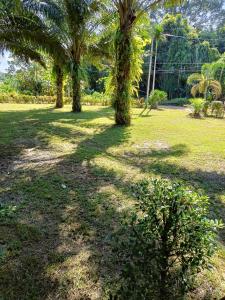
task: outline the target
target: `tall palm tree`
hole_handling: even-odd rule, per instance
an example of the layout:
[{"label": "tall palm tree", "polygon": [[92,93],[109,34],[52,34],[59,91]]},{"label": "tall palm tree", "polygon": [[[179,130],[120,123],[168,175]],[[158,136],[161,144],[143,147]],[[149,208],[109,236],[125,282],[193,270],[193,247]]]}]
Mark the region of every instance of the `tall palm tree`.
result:
[{"label": "tall palm tree", "polygon": [[[87,53],[93,50],[93,36],[95,36],[95,31],[99,23],[100,11],[104,4],[104,1],[94,0],[87,0],[83,1],[79,0],[63,0],[61,1],[57,1],[58,5],[57,7],[61,12],[61,16],[63,16],[62,26],[59,26],[61,39],[66,48],[66,50],[69,60],[69,67],[71,75],[72,83],[73,96],[72,107],[72,112],[80,112],[82,108],[81,107],[81,69],[82,61]],[[49,2],[49,0],[45,0],[44,2]]]},{"label": "tall palm tree", "polygon": [[[30,13],[34,14],[35,18],[39,18],[38,21],[42,23],[42,30],[44,31],[43,38],[46,34],[49,35],[49,39],[45,40],[44,38],[41,42],[42,47],[45,45],[45,51],[50,55],[54,62],[53,71],[55,75],[56,83],[56,95],[57,93],[56,102],[56,108],[63,108],[63,92],[64,72],[67,71],[67,65],[69,58],[65,44],[63,38],[63,33],[61,27],[63,24],[63,14],[56,1],[52,0],[45,0],[41,1],[37,0],[20,0],[22,3],[24,9]],[[52,48],[52,36],[55,43],[54,48]],[[40,35],[36,32],[37,38]]]},{"label": "tall palm tree", "polygon": [[[67,58],[66,52],[64,46],[58,37],[54,28],[46,25],[42,17],[44,13],[48,14],[48,18],[53,20],[56,22],[56,7],[53,2],[48,1],[52,8],[47,10],[45,4],[32,0],[11,0],[5,1],[6,2],[2,3],[0,17],[0,47],[9,50],[16,55],[27,60],[29,58],[35,60],[45,66],[43,56],[39,53],[48,53],[53,59],[55,64],[57,93],[56,107],[63,107],[63,94],[62,90],[63,86],[63,76],[62,69],[66,62]],[[54,13],[50,14],[49,12],[53,11],[54,7]]]},{"label": "tall palm tree", "polygon": [[[36,9],[38,14],[42,14],[47,22],[48,26],[54,30],[56,30],[62,44],[65,48],[66,54],[68,58],[68,68],[71,75],[73,95],[72,108],[73,112],[81,112],[81,67],[85,54],[92,52],[95,56],[97,53],[97,48],[95,44],[96,40],[96,29],[101,24],[100,20],[101,16],[100,12],[103,7],[106,0],[98,1],[100,0],[64,0],[60,1],[44,0],[40,1],[36,0],[23,0],[24,2],[29,3],[31,9]],[[54,69],[59,71],[58,73],[58,80],[60,83],[60,69],[58,65]],[[58,23],[57,15],[62,19]],[[53,14],[56,10],[57,14]],[[49,25],[49,18],[51,22]],[[54,16],[55,20],[51,17]]]},{"label": "tall palm tree", "polygon": [[116,88],[114,104],[115,104],[115,118],[116,124],[121,125],[130,125],[131,120],[130,109],[130,92],[131,84],[130,80],[132,50],[132,35],[135,25],[142,15],[149,10],[154,9],[159,5],[173,5],[178,2],[181,2],[178,0],[151,0],[147,1],[139,0],[112,0],[117,12],[119,18],[119,22],[116,35],[115,41],[116,63]]}]

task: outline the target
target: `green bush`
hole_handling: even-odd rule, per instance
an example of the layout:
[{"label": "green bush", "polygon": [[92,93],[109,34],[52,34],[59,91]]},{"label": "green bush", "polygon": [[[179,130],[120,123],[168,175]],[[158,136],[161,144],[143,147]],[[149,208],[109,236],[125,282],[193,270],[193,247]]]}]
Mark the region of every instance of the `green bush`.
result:
[{"label": "green bush", "polygon": [[157,108],[159,103],[160,103],[167,100],[167,93],[163,91],[159,90],[155,90],[153,91],[152,91],[148,99],[148,103],[151,109],[153,108]]},{"label": "green bush", "polygon": [[193,116],[199,118],[197,117],[201,117],[201,113],[204,107],[205,101],[204,99],[200,98],[194,98],[189,100],[191,104],[193,111]]},{"label": "green bush", "polygon": [[135,300],[138,299],[173,299],[184,294],[190,288],[197,273],[207,266],[209,260],[216,248],[216,235],[217,229],[222,227],[221,223],[208,218],[208,198],[191,191],[177,182],[172,183],[167,180],[154,179],[142,181],[135,186],[134,193],[138,201],[136,213],[134,212],[124,234],[123,249],[119,254],[125,265],[122,272],[121,285],[118,295],[125,299]]},{"label": "green bush", "polygon": [[14,91],[13,87],[10,85],[9,84],[0,82],[0,93],[10,93]]},{"label": "green bush", "polygon": [[111,102],[110,98],[106,95],[102,93],[97,92],[93,92],[95,93],[89,95],[85,94],[82,97],[81,101],[83,104],[90,105],[97,105],[108,106],[112,103]]},{"label": "green bush", "polygon": [[211,109],[212,115],[216,114],[214,115],[219,118],[220,117],[221,119],[224,115],[225,109],[224,103],[221,101],[213,101],[211,104]]}]

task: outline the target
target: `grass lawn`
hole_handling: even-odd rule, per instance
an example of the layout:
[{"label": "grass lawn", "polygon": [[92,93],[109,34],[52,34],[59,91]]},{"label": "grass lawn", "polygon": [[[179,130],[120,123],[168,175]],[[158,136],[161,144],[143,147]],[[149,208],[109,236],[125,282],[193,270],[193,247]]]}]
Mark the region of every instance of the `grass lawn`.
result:
[{"label": "grass lawn", "polygon": [[[133,110],[133,124],[130,128],[114,127],[113,112],[110,108],[100,107],[84,107],[83,114],[72,114],[69,105],[61,110],[55,110],[47,105],[18,105],[0,104],[0,266],[0,300],[51,299],[88,300],[107,299],[107,291],[116,283],[120,269],[113,251],[113,234],[119,227],[127,212],[131,210],[134,202],[130,186],[137,180],[144,177],[159,176],[182,180],[188,185],[209,195],[211,200],[211,212],[214,217],[225,219],[225,120],[209,118],[200,120],[189,118],[187,110],[167,109],[153,111],[147,116],[139,116],[141,110],[137,109]],[[223,231],[220,235],[220,252],[213,258],[211,268],[198,277],[198,288],[188,295],[188,299],[221,299],[225,294],[225,236]]]}]

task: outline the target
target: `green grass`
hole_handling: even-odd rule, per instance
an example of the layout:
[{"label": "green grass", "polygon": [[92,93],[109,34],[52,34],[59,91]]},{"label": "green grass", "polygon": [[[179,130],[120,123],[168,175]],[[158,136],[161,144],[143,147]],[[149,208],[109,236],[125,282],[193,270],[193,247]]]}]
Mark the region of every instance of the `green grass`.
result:
[{"label": "green grass", "polygon": [[[128,128],[114,126],[113,113],[110,108],[100,107],[84,107],[83,114],[72,114],[69,106],[57,111],[46,105],[18,105],[0,104],[0,197],[1,201],[0,212],[0,299],[107,299],[107,292],[116,282],[120,268],[113,251],[113,235],[119,227],[127,212],[131,211],[134,200],[130,188],[132,183],[144,177],[158,176],[182,180],[188,185],[209,195],[211,200],[211,212],[213,216],[221,218],[225,221],[225,137],[225,120],[209,118],[205,119],[191,119],[186,110],[168,109],[151,111],[148,116],[139,117],[141,110],[134,109],[132,126]],[[198,276],[198,288],[189,295],[189,299],[220,299],[225,293],[225,271],[224,231],[219,236],[221,249],[212,261],[212,268]]]}]

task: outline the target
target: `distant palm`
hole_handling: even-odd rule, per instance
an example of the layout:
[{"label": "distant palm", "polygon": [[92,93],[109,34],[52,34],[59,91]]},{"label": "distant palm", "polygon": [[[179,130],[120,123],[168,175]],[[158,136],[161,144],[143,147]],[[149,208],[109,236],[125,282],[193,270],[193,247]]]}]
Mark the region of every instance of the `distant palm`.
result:
[{"label": "distant palm", "polygon": [[220,82],[210,77],[206,74],[204,74],[194,73],[188,77],[187,84],[192,85],[191,92],[191,93],[195,98],[197,94],[201,94],[204,95],[205,101],[207,97],[207,93],[210,91],[215,99],[217,99],[221,96],[222,90],[222,88]]}]

